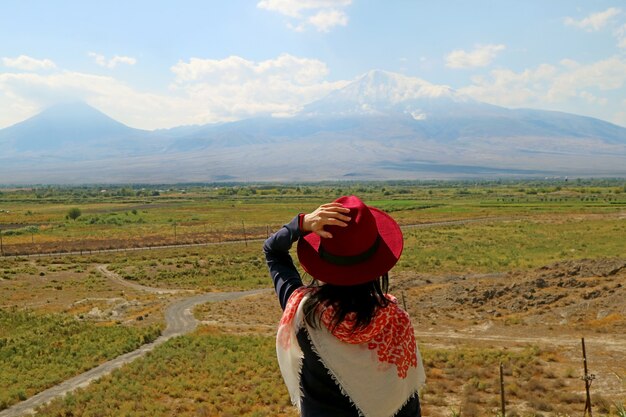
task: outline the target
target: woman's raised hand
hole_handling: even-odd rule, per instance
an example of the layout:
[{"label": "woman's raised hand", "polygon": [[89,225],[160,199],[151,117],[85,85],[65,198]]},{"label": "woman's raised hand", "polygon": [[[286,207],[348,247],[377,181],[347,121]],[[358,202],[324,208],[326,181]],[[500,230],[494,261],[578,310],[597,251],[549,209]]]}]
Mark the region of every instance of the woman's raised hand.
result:
[{"label": "woman's raised hand", "polygon": [[351,218],[344,214],[351,212],[349,208],[344,208],[342,204],[333,202],[322,205],[312,212],[303,216],[302,227],[303,231],[316,233],[323,238],[332,238],[332,234],[324,230],[324,226],[335,226],[346,227]]}]

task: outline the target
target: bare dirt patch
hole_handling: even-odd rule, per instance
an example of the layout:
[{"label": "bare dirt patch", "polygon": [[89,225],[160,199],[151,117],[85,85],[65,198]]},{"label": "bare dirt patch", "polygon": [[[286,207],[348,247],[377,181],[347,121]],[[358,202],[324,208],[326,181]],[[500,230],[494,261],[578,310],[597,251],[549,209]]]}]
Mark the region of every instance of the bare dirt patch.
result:
[{"label": "bare dirt patch", "polygon": [[11,271],[7,279],[0,280],[0,292],[4,295],[0,300],[0,308],[13,308],[26,309],[46,313],[63,313],[72,315],[78,319],[100,322],[104,325],[109,323],[122,322],[128,324],[145,326],[163,322],[163,310],[175,294],[170,294],[168,290],[152,292],[130,286],[119,279],[107,275],[95,265],[51,261],[41,262],[33,260],[28,262],[22,261],[14,261],[13,265],[5,268]]}]

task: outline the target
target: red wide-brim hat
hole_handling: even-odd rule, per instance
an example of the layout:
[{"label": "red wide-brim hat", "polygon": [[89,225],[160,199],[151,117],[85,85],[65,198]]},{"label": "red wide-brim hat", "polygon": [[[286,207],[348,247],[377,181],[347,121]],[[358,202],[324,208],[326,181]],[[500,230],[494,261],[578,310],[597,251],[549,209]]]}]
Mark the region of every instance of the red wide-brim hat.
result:
[{"label": "red wide-brim hat", "polygon": [[399,226],[393,218],[386,213],[376,208],[367,206],[356,196],[344,196],[334,201],[350,209],[350,213],[345,214],[351,218],[347,227],[328,226],[324,229],[332,234],[333,238],[322,238],[314,233],[310,233],[298,240],[297,253],[300,263],[305,271],[315,279],[330,284],[344,286],[357,285],[372,281],[386,273],[396,264],[403,250],[403,237]]}]

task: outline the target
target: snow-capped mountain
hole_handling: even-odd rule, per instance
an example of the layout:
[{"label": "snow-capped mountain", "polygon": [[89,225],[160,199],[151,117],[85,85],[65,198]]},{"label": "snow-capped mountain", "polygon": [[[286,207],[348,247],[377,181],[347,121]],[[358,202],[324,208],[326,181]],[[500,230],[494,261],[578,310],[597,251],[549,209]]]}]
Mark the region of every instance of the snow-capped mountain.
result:
[{"label": "snow-capped mountain", "polygon": [[148,132],[129,128],[84,104],[56,108],[0,131],[0,183],[129,182],[179,182],[183,181],[258,180],[399,179],[557,175],[582,176],[626,176],[626,128],[596,119],[564,113],[527,109],[510,109],[476,101],[445,86],[434,85],[420,79],[382,71],[370,71],[349,84],[306,106],[292,118],[256,118],[234,122]]},{"label": "snow-capped mountain", "polygon": [[479,103],[467,96],[460,94],[448,86],[431,84],[421,79],[379,70],[372,70],[346,86],[329,94],[324,98],[304,107],[300,114],[304,116],[331,116],[340,117],[362,115],[376,115],[407,114],[417,120],[423,120],[429,117],[429,112],[433,116],[437,116],[444,106],[449,110],[476,107],[482,107]]}]

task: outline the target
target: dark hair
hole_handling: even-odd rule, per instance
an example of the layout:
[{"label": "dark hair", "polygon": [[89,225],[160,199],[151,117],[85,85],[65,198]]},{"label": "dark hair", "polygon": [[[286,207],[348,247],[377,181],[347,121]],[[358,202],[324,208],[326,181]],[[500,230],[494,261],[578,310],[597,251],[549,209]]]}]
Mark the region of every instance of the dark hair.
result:
[{"label": "dark hair", "polygon": [[373,318],[377,308],[384,308],[390,303],[385,296],[388,290],[388,274],[386,273],[377,279],[363,284],[348,286],[339,286],[325,283],[321,285],[315,280],[308,286],[316,289],[305,302],[303,306],[304,317],[307,324],[314,328],[319,328],[321,316],[328,307],[333,306],[334,312],[331,322],[332,326],[331,331],[342,322],[349,313],[355,313],[355,321],[352,330],[367,326]]}]

